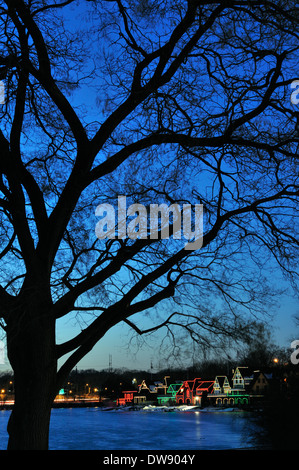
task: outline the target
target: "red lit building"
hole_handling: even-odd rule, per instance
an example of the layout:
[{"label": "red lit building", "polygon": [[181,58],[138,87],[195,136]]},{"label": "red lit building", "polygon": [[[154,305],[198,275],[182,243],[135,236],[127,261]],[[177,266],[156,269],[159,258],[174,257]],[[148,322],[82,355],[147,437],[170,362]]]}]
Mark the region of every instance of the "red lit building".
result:
[{"label": "red lit building", "polygon": [[176,403],[180,405],[184,404],[187,405],[200,405],[204,396],[205,396],[209,393],[212,393],[213,389],[214,381],[204,381],[200,378],[195,378],[197,379],[184,381],[182,385],[176,394]]},{"label": "red lit building", "polygon": [[133,391],[123,391],[124,397],[120,398],[117,399],[117,405],[125,405],[133,403],[134,398],[134,394],[138,392],[135,390]]}]

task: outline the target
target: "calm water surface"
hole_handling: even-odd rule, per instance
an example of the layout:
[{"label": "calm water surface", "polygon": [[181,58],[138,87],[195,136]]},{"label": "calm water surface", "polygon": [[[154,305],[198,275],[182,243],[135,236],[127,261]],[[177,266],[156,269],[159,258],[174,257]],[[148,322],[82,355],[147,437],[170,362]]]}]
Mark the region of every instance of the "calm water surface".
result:
[{"label": "calm water surface", "polygon": [[[248,413],[238,412],[214,412],[194,411],[174,412],[152,411],[104,411],[98,408],[65,409],[53,409],[51,421],[49,449],[54,450],[169,450],[213,450],[247,448],[256,446],[257,442],[254,437],[257,429]],[[7,444],[7,437],[6,428],[10,411],[0,411],[0,449],[5,449]]]}]

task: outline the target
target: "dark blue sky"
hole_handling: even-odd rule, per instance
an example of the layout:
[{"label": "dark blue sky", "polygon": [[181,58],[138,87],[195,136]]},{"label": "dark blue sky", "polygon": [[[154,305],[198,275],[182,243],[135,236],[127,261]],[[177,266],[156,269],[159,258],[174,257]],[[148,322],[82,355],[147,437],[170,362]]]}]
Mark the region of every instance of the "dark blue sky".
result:
[{"label": "dark blue sky", "polygon": [[[111,330],[78,365],[78,369],[83,368],[91,368],[98,369],[107,368],[109,364],[109,355],[112,355],[112,366],[116,368],[120,367],[149,369],[152,362],[155,368],[166,366],[159,352],[159,348],[160,342],[166,332],[162,330],[151,338],[146,339],[148,346],[145,344],[138,349],[133,343],[131,347],[128,346],[131,335],[130,329],[122,323]],[[275,315],[275,319],[271,325],[273,332],[273,339],[279,346],[286,347],[290,346],[291,341],[299,338],[299,328],[296,328],[293,316],[299,312],[297,301],[292,298],[291,291],[281,296],[279,305],[276,312],[270,312]],[[99,97],[92,88],[85,86],[82,94],[82,88],[79,94],[75,93],[72,100],[76,100],[78,95],[81,101],[77,103],[84,105],[87,111],[87,117],[89,122],[96,120],[102,121],[101,109],[99,105]],[[75,319],[70,317],[60,319],[58,323],[57,334],[58,343],[62,342],[80,331],[80,326],[75,324]],[[91,2],[80,11],[71,5],[64,10],[70,21],[74,26],[83,20],[81,16],[86,14],[85,8],[92,8]],[[279,285],[283,283],[283,279],[278,274],[275,284]],[[8,364],[0,365],[0,371],[8,369]],[[181,361],[185,361],[184,356]]]}]

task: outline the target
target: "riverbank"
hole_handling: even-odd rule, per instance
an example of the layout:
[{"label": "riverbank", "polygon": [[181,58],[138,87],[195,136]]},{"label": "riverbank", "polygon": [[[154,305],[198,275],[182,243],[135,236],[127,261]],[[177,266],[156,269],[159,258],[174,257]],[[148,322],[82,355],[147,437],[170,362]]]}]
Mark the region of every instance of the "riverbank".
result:
[{"label": "riverbank", "polygon": [[146,405],[144,406],[132,406],[110,407],[103,407],[101,411],[123,412],[134,411],[155,412],[159,413],[160,412],[174,413],[175,412],[190,412],[194,411],[206,413],[211,412],[237,412],[252,411],[250,410],[245,410],[241,408],[233,407],[218,407],[210,406],[203,408],[199,406],[186,405],[172,406],[164,406]]},{"label": "riverbank", "polygon": [[[161,412],[177,412],[190,411],[213,412],[236,412],[253,411],[236,407],[218,407],[210,406],[202,408],[199,406],[185,405],[173,406],[139,405],[114,406],[116,404],[101,402],[98,400],[60,400],[53,403],[53,409],[70,408],[99,408],[103,411],[125,412],[132,411]],[[14,404],[10,402],[0,404],[0,410],[12,410]]]},{"label": "riverbank", "polygon": [[[63,400],[54,402],[52,407],[53,409],[60,408],[86,408],[103,406],[101,402],[98,401],[100,400],[80,400],[62,401]],[[10,402],[8,403],[1,403],[0,406],[0,410],[12,410],[14,405],[15,404]]]}]

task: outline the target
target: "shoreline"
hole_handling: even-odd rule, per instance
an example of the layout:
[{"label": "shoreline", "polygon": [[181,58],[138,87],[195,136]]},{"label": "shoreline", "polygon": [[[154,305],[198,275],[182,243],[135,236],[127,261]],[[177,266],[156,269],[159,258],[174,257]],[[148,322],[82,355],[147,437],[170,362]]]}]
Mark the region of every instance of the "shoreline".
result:
[{"label": "shoreline", "polygon": [[[206,413],[213,412],[232,412],[236,413],[243,412],[253,412],[258,410],[256,409],[240,408],[238,407],[208,406],[201,408],[200,406],[192,405],[165,406],[153,405],[146,405],[142,406],[134,405],[120,406],[106,405],[102,402],[96,401],[81,401],[61,401],[53,403],[52,409],[75,408],[98,408],[104,412],[111,412],[109,411],[120,412],[140,411],[149,412],[185,412],[198,411]],[[0,406],[0,411],[12,410],[14,405],[13,403],[2,403]]]}]

